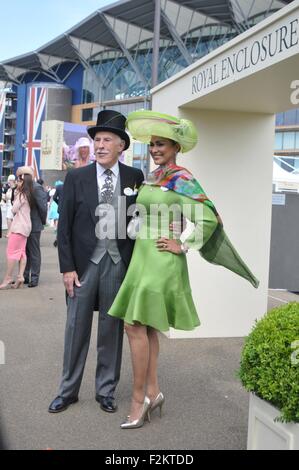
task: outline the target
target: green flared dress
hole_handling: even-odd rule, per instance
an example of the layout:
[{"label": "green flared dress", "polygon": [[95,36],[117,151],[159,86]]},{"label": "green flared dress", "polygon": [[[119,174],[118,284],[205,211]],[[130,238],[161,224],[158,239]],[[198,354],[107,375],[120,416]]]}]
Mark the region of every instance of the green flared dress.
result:
[{"label": "green flared dress", "polygon": [[189,279],[186,256],[182,254],[177,255],[169,252],[159,252],[156,246],[156,242],[160,237],[173,238],[173,233],[169,231],[169,224],[174,220],[181,220],[181,213],[195,225],[186,241],[189,247],[199,250],[209,239],[215,230],[218,224],[215,214],[209,207],[197,201],[171,190],[165,191],[158,186],[144,185],[140,191],[137,200],[143,222],[136,241],[131,261],[125,278],[110,310],[109,315],[123,319],[128,324],[140,323],[154,328],[160,331],[168,331],[170,327],[181,330],[191,330],[197,327],[200,323],[192,297]]}]

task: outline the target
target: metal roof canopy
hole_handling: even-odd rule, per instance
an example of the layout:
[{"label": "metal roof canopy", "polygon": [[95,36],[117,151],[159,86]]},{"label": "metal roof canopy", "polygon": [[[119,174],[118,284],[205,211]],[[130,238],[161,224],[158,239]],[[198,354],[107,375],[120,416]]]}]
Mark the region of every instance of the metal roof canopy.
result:
[{"label": "metal roof canopy", "polygon": [[204,14],[211,17],[220,22],[231,25],[234,24],[234,18],[233,18],[231,5],[229,0],[209,0],[208,2],[205,0],[181,0],[176,2],[183,6],[187,7],[194,10],[199,11]]},{"label": "metal roof canopy", "polygon": [[37,50],[40,52],[52,56],[60,57],[65,60],[71,60],[78,61],[78,55],[68,39],[67,35],[63,35],[54,41],[49,43]]},{"label": "metal roof canopy", "polygon": [[119,49],[119,45],[113,36],[111,30],[108,29],[105,23],[97,11],[96,14],[89,19],[80,24],[76,26],[66,33],[79,38],[105,46],[109,48]]},{"label": "metal roof canopy", "polygon": [[[120,25],[116,22],[120,20],[128,25],[134,25],[153,34],[155,14],[155,2],[151,0],[122,0],[98,10],[63,34],[33,52],[28,53],[5,61],[0,64],[0,80],[18,82],[18,78],[27,72],[53,73],[41,58],[39,54],[50,56],[52,62],[59,63],[59,57],[61,62],[68,61],[80,63],[87,69],[88,61],[93,54],[92,47],[89,57],[82,53],[79,46],[75,45],[72,37],[104,48],[104,49],[124,52],[124,47],[128,49],[119,36],[118,31],[114,31],[113,26],[108,20],[109,16],[115,19],[116,28]],[[237,15],[246,21],[246,16],[242,9],[246,9],[248,16],[256,10],[263,11],[272,8],[279,8],[293,0],[245,0],[220,0],[179,0],[161,0],[163,15],[161,21],[161,39],[174,39],[174,30],[170,30],[172,25],[176,27],[175,21],[169,15],[173,10],[177,23],[184,10],[189,9],[190,15],[200,14],[206,17],[210,21],[224,25],[233,26],[237,25]],[[16,68],[15,73],[11,73],[11,66]],[[164,15],[168,15],[168,22]],[[178,35],[176,41],[180,40]],[[129,49],[126,54],[130,54]]]},{"label": "metal roof canopy", "polygon": [[[148,30],[154,33],[155,9],[155,4],[153,0],[134,0],[127,2],[119,2],[117,6],[110,8],[105,13],[127,22]],[[161,37],[168,38],[172,38],[166,26],[162,24],[160,34],[161,32]],[[132,6],[128,8],[128,4],[132,4]]]},{"label": "metal roof canopy", "polygon": [[8,65],[24,68],[31,67],[37,68],[35,67],[41,67],[41,63],[38,57],[37,53],[33,52],[26,55],[21,56],[10,60]]},{"label": "metal roof canopy", "polygon": [[4,67],[0,63],[0,81],[7,82],[10,80],[10,79]]}]

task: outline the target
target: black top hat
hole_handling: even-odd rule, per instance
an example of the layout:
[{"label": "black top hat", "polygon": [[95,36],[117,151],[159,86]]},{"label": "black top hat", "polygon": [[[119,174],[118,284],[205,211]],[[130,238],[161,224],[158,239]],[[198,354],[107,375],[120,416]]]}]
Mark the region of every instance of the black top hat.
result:
[{"label": "black top hat", "polygon": [[94,139],[96,132],[111,132],[117,135],[126,142],[124,150],[128,149],[130,145],[130,139],[128,135],[125,131],[126,125],[126,117],[120,113],[116,111],[112,110],[104,110],[98,113],[97,122],[96,126],[90,127],[86,130],[92,139]]}]

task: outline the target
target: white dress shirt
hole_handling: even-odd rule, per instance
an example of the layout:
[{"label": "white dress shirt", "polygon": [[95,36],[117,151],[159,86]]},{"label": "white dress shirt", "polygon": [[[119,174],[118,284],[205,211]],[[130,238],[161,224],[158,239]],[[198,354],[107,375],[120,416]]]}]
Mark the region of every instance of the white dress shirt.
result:
[{"label": "white dress shirt", "polygon": [[[99,187],[101,193],[102,189],[102,188],[105,182],[105,179],[107,175],[105,173],[106,169],[104,168],[97,162],[96,166],[97,170],[97,177],[98,189]],[[119,164],[117,161],[114,166],[109,169],[112,171],[113,189],[114,192],[116,187],[116,186],[119,175]]]}]

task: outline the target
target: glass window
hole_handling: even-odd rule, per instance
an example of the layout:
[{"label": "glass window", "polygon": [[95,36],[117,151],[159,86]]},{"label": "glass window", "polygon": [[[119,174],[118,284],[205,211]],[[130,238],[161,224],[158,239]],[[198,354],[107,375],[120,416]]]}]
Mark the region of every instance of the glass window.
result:
[{"label": "glass window", "polygon": [[134,155],[139,156],[141,156],[143,153],[143,145],[139,143],[134,143],[133,149],[134,153]]},{"label": "glass window", "polygon": [[294,149],[295,147],[295,132],[287,132],[283,133],[283,149],[285,150],[290,149]]},{"label": "glass window", "polygon": [[97,121],[97,117],[99,112],[102,111],[103,108],[99,107],[95,107],[97,108],[93,108],[92,117],[92,119],[90,119],[96,122]]},{"label": "glass window", "polygon": [[95,101],[94,96],[95,95],[91,92],[87,90],[83,89],[83,103],[91,103]]},{"label": "glass window", "polygon": [[134,158],[133,163],[133,167],[136,168],[141,169],[141,160],[139,159]]},{"label": "glass window", "polygon": [[285,112],[285,120],[284,125],[292,125],[296,123],[296,109],[292,109]]},{"label": "glass window", "polygon": [[89,109],[83,109],[82,112],[82,119],[83,123],[85,121],[89,121],[93,120],[93,109],[91,108],[87,108]]},{"label": "glass window", "polygon": [[280,113],[276,115],[276,126],[280,126],[284,125],[284,113]]},{"label": "glass window", "polygon": [[297,149],[299,149],[299,132],[296,132],[295,135],[296,136],[295,147]]},{"label": "glass window", "polygon": [[275,150],[281,150],[283,148],[282,145],[283,133],[281,132],[276,132],[275,137]]},{"label": "glass window", "polygon": [[299,108],[290,110],[287,111],[282,113],[278,113],[276,116],[276,125],[279,126],[283,126],[283,125],[287,126],[294,125],[299,125]]}]

